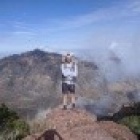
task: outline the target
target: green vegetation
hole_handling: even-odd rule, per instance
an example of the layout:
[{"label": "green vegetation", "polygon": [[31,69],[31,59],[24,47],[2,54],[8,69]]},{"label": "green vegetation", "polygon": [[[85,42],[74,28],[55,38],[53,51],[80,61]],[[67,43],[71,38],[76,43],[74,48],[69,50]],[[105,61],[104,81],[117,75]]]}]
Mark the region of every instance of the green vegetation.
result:
[{"label": "green vegetation", "polygon": [[0,139],[5,140],[20,140],[24,137],[29,134],[29,126],[24,120],[20,119],[20,118],[17,113],[10,109],[4,104],[1,104],[0,109]]},{"label": "green vegetation", "polygon": [[133,132],[136,134],[140,135],[140,116],[128,116],[119,121],[119,123],[123,124],[129,127],[132,131]]}]

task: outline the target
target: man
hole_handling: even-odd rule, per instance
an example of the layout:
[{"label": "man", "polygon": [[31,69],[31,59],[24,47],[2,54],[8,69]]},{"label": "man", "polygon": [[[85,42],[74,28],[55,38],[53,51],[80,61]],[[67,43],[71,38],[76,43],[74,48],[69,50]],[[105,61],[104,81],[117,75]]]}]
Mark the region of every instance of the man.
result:
[{"label": "man", "polygon": [[75,63],[74,58],[71,53],[67,53],[64,57],[63,55],[61,68],[62,72],[62,85],[63,101],[63,109],[66,110],[68,105],[68,97],[70,97],[70,103],[73,109],[74,107],[75,109],[75,84],[78,73],[78,70],[76,62]]}]

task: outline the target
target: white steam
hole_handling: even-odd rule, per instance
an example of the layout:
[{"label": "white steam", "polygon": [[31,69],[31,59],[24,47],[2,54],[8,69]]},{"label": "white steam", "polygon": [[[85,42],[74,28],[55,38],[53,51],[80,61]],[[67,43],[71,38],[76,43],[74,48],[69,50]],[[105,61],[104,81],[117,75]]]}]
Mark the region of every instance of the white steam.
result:
[{"label": "white steam", "polygon": [[96,63],[99,67],[104,76],[109,80],[107,81],[117,81],[124,80],[130,78],[138,78],[136,77],[140,76],[140,49],[137,43],[136,44],[131,42],[132,43],[129,43],[121,41],[112,41],[111,43],[107,42],[103,45],[105,46],[90,47],[80,52],[80,55],[85,59],[87,59]]}]

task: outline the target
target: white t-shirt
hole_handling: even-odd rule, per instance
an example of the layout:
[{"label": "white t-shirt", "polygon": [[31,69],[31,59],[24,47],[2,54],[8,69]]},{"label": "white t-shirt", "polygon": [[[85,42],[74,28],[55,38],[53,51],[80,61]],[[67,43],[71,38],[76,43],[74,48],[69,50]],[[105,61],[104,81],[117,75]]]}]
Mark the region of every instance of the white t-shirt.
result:
[{"label": "white t-shirt", "polygon": [[64,63],[66,64],[62,64],[61,67],[62,73],[64,77],[66,77],[65,81],[63,82],[70,84],[74,84],[73,77],[77,77],[78,75],[78,71],[77,64],[76,63],[72,64],[74,63]]}]

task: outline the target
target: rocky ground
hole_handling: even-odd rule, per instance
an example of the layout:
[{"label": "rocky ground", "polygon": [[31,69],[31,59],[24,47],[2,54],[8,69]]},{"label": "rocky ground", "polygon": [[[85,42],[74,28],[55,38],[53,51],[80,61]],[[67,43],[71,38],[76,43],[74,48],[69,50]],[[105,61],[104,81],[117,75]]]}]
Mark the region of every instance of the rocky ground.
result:
[{"label": "rocky ground", "polygon": [[[60,140],[137,140],[137,137],[125,126],[115,123],[111,121],[97,121],[97,117],[96,116],[85,111],[80,109],[66,110],[66,111],[59,108],[56,108],[49,113],[44,120],[39,120],[34,122],[33,121],[31,126],[32,128],[31,135],[25,138],[24,140],[43,140],[43,137],[45,140],[53,140],[50,135],[53,135],[53,132],[60,136]],[[54,140],[58,140],[59,140],[56,135]],[[45,138],[46,135],[46,139]]]}]

